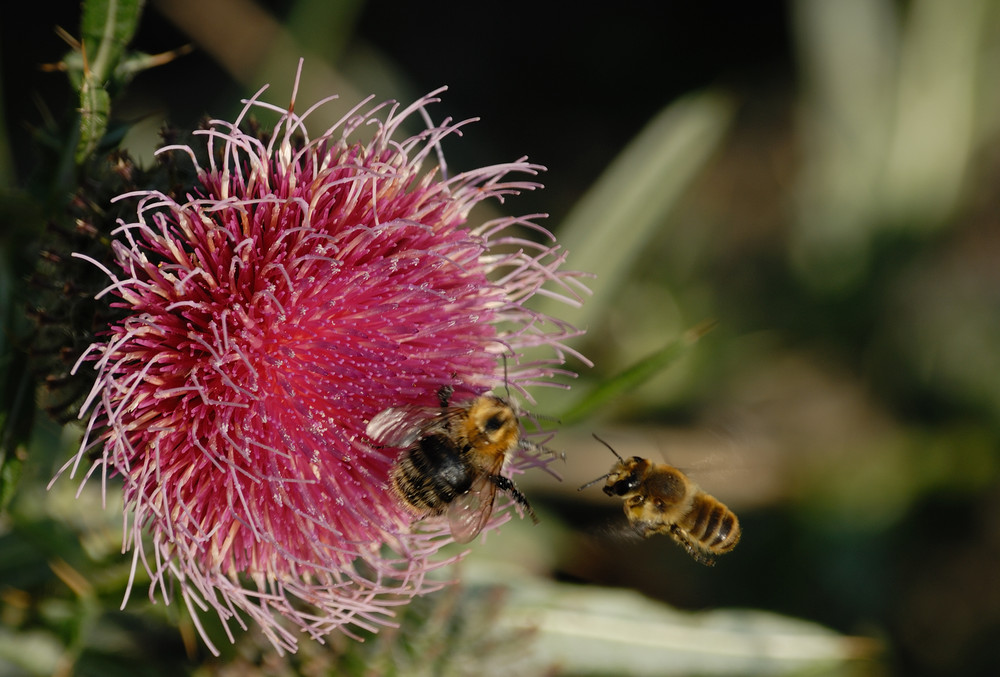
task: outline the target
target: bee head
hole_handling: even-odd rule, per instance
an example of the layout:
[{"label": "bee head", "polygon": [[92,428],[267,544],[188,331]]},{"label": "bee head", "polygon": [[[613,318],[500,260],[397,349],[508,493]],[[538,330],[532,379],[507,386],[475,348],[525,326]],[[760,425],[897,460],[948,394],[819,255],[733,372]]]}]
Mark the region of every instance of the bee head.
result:
[{"label": "bee head", "polygon": [[603,490],[609,496],[614,495],[621,496],[634,491],[641,481],[641,475],[640,466],[649,463],[640,457],[633,457],[627,460],[623,459],[608,443],[593,433],[594,438],[603,444],[614,454],[618,461],[607,474],[597,478],[577,489],[582,490],[601,481],[606,480]]},{"label": "bee head", "polygon": [[634,456],[628,459],[619,461],[607,476],[607,480],[603,489],[604,493],[610,496],[622,496],[637,491],[648,469],[649,461],[638,456]]}]

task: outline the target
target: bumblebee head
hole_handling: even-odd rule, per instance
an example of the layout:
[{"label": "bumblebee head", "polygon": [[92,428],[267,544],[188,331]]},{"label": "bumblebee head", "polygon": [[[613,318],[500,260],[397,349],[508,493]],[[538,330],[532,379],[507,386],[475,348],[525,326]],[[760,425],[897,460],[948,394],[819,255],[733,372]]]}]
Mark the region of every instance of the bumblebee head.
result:
[{"label": "bumblebee head", "polygon": [[519,436],[519,422],[515,411],[505,400],[491,395],[482,395],[472,402],[468,410],[468,420],[473,430],[470,436],[489,444],[504,449],[510,448],[516,444]]}]

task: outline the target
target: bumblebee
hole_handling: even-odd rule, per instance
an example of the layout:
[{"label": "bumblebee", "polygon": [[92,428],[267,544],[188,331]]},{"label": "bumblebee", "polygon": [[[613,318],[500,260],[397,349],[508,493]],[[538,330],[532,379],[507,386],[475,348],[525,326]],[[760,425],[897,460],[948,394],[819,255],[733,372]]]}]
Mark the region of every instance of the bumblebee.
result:
[{"label": "bumblebee", "polygon": [[447,515],[453,537],[458,542],[469,542],[479,534],[491,517],[497,490],[505,492],[537,523],[537,518],[529,503],[510,478],[500,474],[508,454],[521,444],[520,427],[517,412],[505,399],[489,394],[480,395],[464,406],[449,406],[452,389],[444,386],[438,393],[440,408],[410,406],[389,408],[375,415],[367,425],[366,435],[375,442],[386,446],[406,448],[390,472],[390,485],[400,501],[419,517]]},{"label": "bumblebee", "polygon": [[645,538],[655,534],[668,534],[697,561],[710,566],[714,564],[714,556],[730,552],[740,540],[741,530],[737,516],[724,504],[704,491],[677,468],[664,463],[658,463],[636,456],[624,460],[606,441],[594,435],[596,439],[609,448],[618,460],[608,473],[582,486],[581,490],[604,480],[603,493],[624,499],[624,510],[632,529]]}]

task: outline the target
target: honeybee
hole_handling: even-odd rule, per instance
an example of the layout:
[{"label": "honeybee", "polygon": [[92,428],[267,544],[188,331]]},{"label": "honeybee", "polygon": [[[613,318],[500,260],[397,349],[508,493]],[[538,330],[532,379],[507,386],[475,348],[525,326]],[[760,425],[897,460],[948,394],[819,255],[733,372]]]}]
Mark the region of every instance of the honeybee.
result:
[{"label": "honeybee", "polygon": [[741,531],[737,517],[726,505],[702,490],[679,469],[664,463],[658,463],[636,456],[624,460],[606,441],[594,435],[596,439],[609,448],[618,460],[608,473],[582,486],[580,491],[605,479],[604,494],[624,498],[624,510],[632,528],[643,537],[659,534],[668,534],[697,561],[708,566],[714,565],[714,556],[730,552],[740,540]]},{"label": "honeybee", "polygon": [[391,470],[390,481],[393,490],[404,505],[420,517],[447,515],[452,535],[457,542],[469,542],[479,534],[491,517],[497,489],[504,491],[537,523],[533,509],[511,479],[500,474],[507,454],[521,443],[518,415],[506,400],[490,394],[479,395],[465,406],[448,406],[453,389],[444,386],[438,393],[441,408],[410,406],[385,409],[374,416],[367,425],[366,435],[377,443],[392,447],[406,447]]}]

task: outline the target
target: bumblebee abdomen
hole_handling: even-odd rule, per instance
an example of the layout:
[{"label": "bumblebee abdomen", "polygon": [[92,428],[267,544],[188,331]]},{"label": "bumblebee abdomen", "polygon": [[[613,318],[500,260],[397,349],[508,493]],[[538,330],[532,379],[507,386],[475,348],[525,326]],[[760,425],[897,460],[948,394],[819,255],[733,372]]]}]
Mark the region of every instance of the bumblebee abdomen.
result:
[{"label": "bumblebee abdomen", "polygon": [[471,488],[473,475],[462,451],[443,433],[424,436],[400,458],[392,472],[392,483],[402,499],[416,510],[433,514],[441,514],[451,502]]}]

